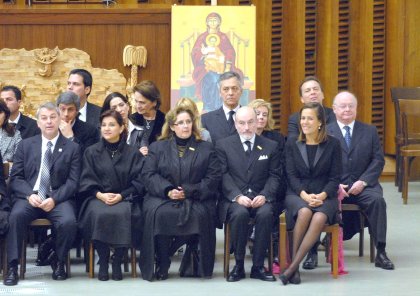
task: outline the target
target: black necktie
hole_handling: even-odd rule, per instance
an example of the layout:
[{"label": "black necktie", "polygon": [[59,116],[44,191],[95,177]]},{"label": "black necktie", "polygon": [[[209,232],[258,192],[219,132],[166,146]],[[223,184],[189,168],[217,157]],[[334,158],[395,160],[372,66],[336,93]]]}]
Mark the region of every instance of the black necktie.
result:
[{"label": "black necktie", "polygon": [[228,123],[230,128],[232,128],[234,125],[233,115],[235,114],[235,111],[231,110],[230,112],[229,110],[229,116]]},{"label": "black necktie", "polygon": [[48,141],[47,145],[47,149],[45,152],[41,165],[41,175],[39,187],[38,192],[39,197],[40,195],[41,200],[45,200],[48,196],[50,191],[50,168],[52,153],[51,149],[52,145],[52,141]]},{"label": "black necktie", "polygon": [[251,153],[251,142],[248,140],[244,142],[246,144],[247,148],[247,150],[245,152],[247,157],[250,157]]},{"label": "black necktie", "polygon": [[346,131],[344,138],[348,148],[350,148],[351,142],[350,127],[348,126],[344,126],[344,128]]}]

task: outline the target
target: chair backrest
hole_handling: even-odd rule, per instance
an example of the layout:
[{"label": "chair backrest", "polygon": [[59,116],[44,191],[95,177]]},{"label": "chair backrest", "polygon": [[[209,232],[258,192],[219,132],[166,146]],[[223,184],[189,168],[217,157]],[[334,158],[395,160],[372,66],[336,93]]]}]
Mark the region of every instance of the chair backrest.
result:
[{"label": "chair backrest", "polygon": [[408,100],[400,100],[399,105],[401,117],[401,124],[402,144],[407,145],[413,142],[414,139],[420,140],[420,124],[419,126],[420,118],[420,100],[406,99]]},{"label": "chair backrest", "polygon": [[402,137],[402,117],[400,107],[400,102],[404,100],[420,100],[420,87],[392,87],[391,90],[391,97],[394,104],[395,110],[396,132],[396,136],[398,137]]}]

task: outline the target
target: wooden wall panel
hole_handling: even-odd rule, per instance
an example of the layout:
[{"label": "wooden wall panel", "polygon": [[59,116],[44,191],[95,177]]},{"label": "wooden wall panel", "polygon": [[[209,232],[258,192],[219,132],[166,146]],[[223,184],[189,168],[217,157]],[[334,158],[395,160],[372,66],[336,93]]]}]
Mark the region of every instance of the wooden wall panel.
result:
[{"label": "wooden wall panel", "polygon": [[405,25],[404,21],[405,11],[405,1],[387,1],[386,22],[386,84],[385,91],[386,95],[385,104],[385,129],[386,133],[385,142],[385,153],[390,154],[395,154],[395,137],[396,133],[395,116],[395,110],[391,99],[390,88],[394,86],[404,86],[404,61],[405,43],[404,39],[405,31]]},{"label": "wooden wall panel", "polygon": [[338,0],[324,0],[317,3],[317,17],[316,28],[317,32],[316,55],[317,55],[316,62],[316,75],[320,80],[322,84],[325,97],[323,104],[326,106],[331,106],[333,98],[337,92],[338,88],[338,48],[339,28],[338,24],[339,20],[339,6]]},{"label": "wooden wall panel", "polygon": [[282,114],[286,115],[282,119],[282,126],[285,120],[287,126],[287,118],[290,114],[299,110],[301,106],[300,95],[299,97],[298,87],[301,81],[305,76],[305,0],[296,0],[294,1],[283,1],[283,19],[282,58],[282,79],[281,83],[282,89],[282,104],[285,108],[282,108]]},{"label": "wooden wall panel", "polygon": [[370,123],[372,114],[371,105],[372,107],[372,82],[373,32],[373,0],[359,0],[350,2],[350,17],[351,21],[350,36],[350,43],[349,54],[350,58],[349,69],[349,89],[357,95],[358,99],[358,119],[364,122]]}]

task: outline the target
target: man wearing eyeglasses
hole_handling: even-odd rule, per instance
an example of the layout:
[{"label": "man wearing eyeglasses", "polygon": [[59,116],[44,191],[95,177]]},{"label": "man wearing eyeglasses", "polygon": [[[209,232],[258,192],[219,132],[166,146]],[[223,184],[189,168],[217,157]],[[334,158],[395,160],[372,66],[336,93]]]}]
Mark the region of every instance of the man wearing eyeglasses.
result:
[{"label": "man wearing eyeglasses", "polygon": [[[341,180],[340,189],[345,195],[343,203],[358,204],[367,216],[370,232],[374,239],[377,250],[377,254],[375,260],[375,266],[383,269],[390,270],[394,269],[394,265],[385,252],[386,242],[387,220],[386,203],[383,197],[383,190],[379,182],[379,178],[382,172],[385,163],[382,149],[377,131],[375,127],[358,121],[356,121],[357,109],[357,100],[353,93],[343,91],[336,95],[333,104],[333,109],[336,116],[337,120],[327,126],[329,134],[339,139],[342,147],[343,163],[343,174]],[[358,215],[356,216],[346,212],[343,214],[344,230],[344,239],[349,239],[355,234],[359,232],[360,227]]]},{"label": "man wearing eyeglasses", "polygon": [[[321,84],[318,78],[314,76],[307,76],[301,83],[299,89],[300,98],[302,103],[306,104],[310,102],[317,102],[322,104],[324,99],[324,95]],[[288,137],[297,137],[299,134],[298,122],[299,116],[299,112],[294,112],[296,113],[291,114],[288,121]],[[332,109],[324,106],[326,116],[326,120],[327,124],[335,121],[335,117],[334,113]]]},{"label": "man wearing eyeglasses", "polygon": [[209,131],[213,143],[216,143],[220,139],[225,138],[236,133],[234,118],[235,118],[235,114],[240,107],[239,102],[242,92],[242,83],[240,75],[235,72],[230,71],[224,73],[219,77],[220,95],[223,101],[222,107],[218,109],[202,115],[202,126]]}]

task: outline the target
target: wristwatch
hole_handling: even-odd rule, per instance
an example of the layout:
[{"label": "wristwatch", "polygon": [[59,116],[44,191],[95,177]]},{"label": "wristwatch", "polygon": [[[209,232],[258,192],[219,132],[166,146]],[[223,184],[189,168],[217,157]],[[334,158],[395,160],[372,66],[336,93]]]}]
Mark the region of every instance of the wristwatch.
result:
[{"label": "wristwatch", "polygon": [[366,187],[367,187],[368,184],[366,183],[368,182],[362,181],[363,186]]}]

